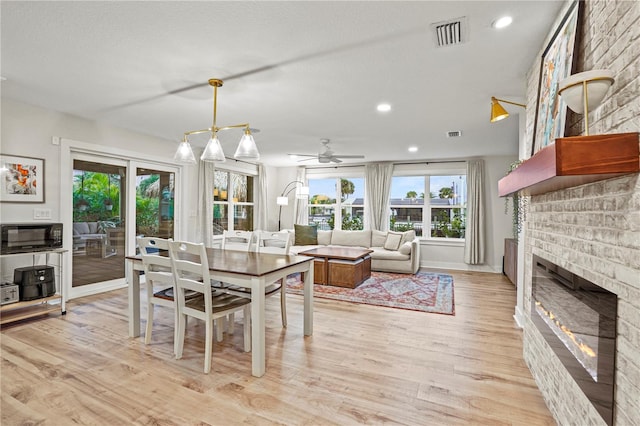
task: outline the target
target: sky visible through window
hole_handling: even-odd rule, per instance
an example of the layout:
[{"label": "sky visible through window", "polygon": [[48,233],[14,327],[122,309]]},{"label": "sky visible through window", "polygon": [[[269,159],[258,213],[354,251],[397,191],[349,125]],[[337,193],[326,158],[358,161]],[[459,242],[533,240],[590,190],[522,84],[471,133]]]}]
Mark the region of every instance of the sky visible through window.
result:
[{"label": "sky visible through window", "polygon": [[[424,192],[424,177],[420,176],[411,177],[407,176],[400,179],[393,179],[391,198],[405,198],[408,191],[414,191],[419,195]],[[309,179],[310,189],[310,196],[322,194],[327,195],[333,198],[335,193],[335,179]],[[458,176],[431,176],[431,190],[437,198],[440,189],[444,187],[451,187],[454,179],[459,182]],[[364,186],[362,177],[355,179],[347,179],[353,181],[356,185],[356,191],[351,197],[364,198]]]}]

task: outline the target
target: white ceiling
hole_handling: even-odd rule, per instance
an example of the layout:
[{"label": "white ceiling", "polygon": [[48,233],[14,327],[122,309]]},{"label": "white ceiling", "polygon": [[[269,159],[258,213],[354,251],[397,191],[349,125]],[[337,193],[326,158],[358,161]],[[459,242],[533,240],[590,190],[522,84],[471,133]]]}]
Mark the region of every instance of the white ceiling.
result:
[{"label": "white ceiling", "polygon": [[[218,93],[218,125],[246,123],[261,131],[254,135],[261,154],[261,161],[269,165],[290,166],[298,164],[285,154],[291,152],[314,154],[321,150],[320,138],[330,138],[336,154],[365,154],[365,161],[435,160],[484,155],[517,154],[517,116],[523,109],[503,105],[515,116],[494,124],[489,123],[490,96],[522,101],[525,91],[525,77],[563,3],[559,1],[295,2],[60,2],[1,1],[1,54],[2,96],[99,121],[177,142],[185,131],[208,128],[212,121],[212,91],[206,80],[215,77],[226,81]],[[455,46],[437,49],[430,24],[464,16],[468,23],[468,42]],[[241,130],[222,132],[220,137],[227,156],[233,155]],[[511,15],[515,23],[502,30],[493,29],[492,21],[504,15]],[[382,115],[375,110],[379,102],[390,102],[393,111]],[[461,138],[446,138],[446,131],[462,130]],[[191,144],[202,149],[207,138],[196,137]],[[170,91],[195,85],[200,87],[170,94]],[[413,144],[420,149],[414,155],[406,150]]]}]

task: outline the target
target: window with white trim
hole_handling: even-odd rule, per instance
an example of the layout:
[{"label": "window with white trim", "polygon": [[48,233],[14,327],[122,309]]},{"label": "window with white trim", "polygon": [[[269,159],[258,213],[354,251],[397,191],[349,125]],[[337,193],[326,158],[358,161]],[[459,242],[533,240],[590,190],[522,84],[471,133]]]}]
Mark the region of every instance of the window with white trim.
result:
[{"label": "window with white trim", "polygon": [[213,235],[220,235],[226,230],[241,230],[252,231],[254,227],[254,176],[235,172],[220,170],[215,170],[214,182],[213,229]]},{"label": "window with white trim", "polygon": [[397,231],[415,230],[417,236],[423,237],[463,239],[465,235],[467,198],[466,174],[433,174],[417,175],[409,175],[393,176],[392,181],[390,199],[390,229]]},{"label": "window with white trim", "polygon": [[362,230],[364,215],[364,187],[365,179],[361,177],[339,177],[321,178],[308,178],[309,192],[308,206],[309,212],[308,222],[317,226],[318,230],[330,230],[334,229],[351,230]]}]

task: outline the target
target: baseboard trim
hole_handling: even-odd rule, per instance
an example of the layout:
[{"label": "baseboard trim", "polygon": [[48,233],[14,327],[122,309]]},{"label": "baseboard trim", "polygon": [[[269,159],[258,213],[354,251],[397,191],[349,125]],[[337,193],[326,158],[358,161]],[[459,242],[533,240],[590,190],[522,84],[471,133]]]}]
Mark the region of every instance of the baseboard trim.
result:
[{"label": "baseboard trim", "polygon": [[477,272],[502,273],[502,264],[498,267],[493,267],[489,265],[470,265],[465,263],[453,262],[421,262],[420,267],[423,268],[446,269]]}]

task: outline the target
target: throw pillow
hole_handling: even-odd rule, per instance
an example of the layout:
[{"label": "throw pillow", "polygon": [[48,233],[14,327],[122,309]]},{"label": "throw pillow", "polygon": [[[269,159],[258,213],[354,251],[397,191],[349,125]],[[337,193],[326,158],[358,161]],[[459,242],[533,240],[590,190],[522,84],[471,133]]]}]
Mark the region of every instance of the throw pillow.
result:
[{"label": "throw pillow", "polygon": [[300,225],[294,224],[295,234],[295,240],[294,245],[298,246],[301,245],[318,245],[317,236],[317,227],[310,225]]},{"label": "throw pillow", "polygon": [[395,232],[391,231],[389,231],[383,247],[388,250],[396,251],[399,247],[403,236],[402,233]]},{"label": "throw pillow", "polygon": [[416,237],[416,235],[415,230],[411,229],[413,230],[405,231],[403,234],[402,244],[413,241]]},{"label": "throw pillow", "polygon": [[411,242],[405,242],[399,247],[398,252],[404,255],[410,255],[411,253],[411,246],[412,248]]}]

